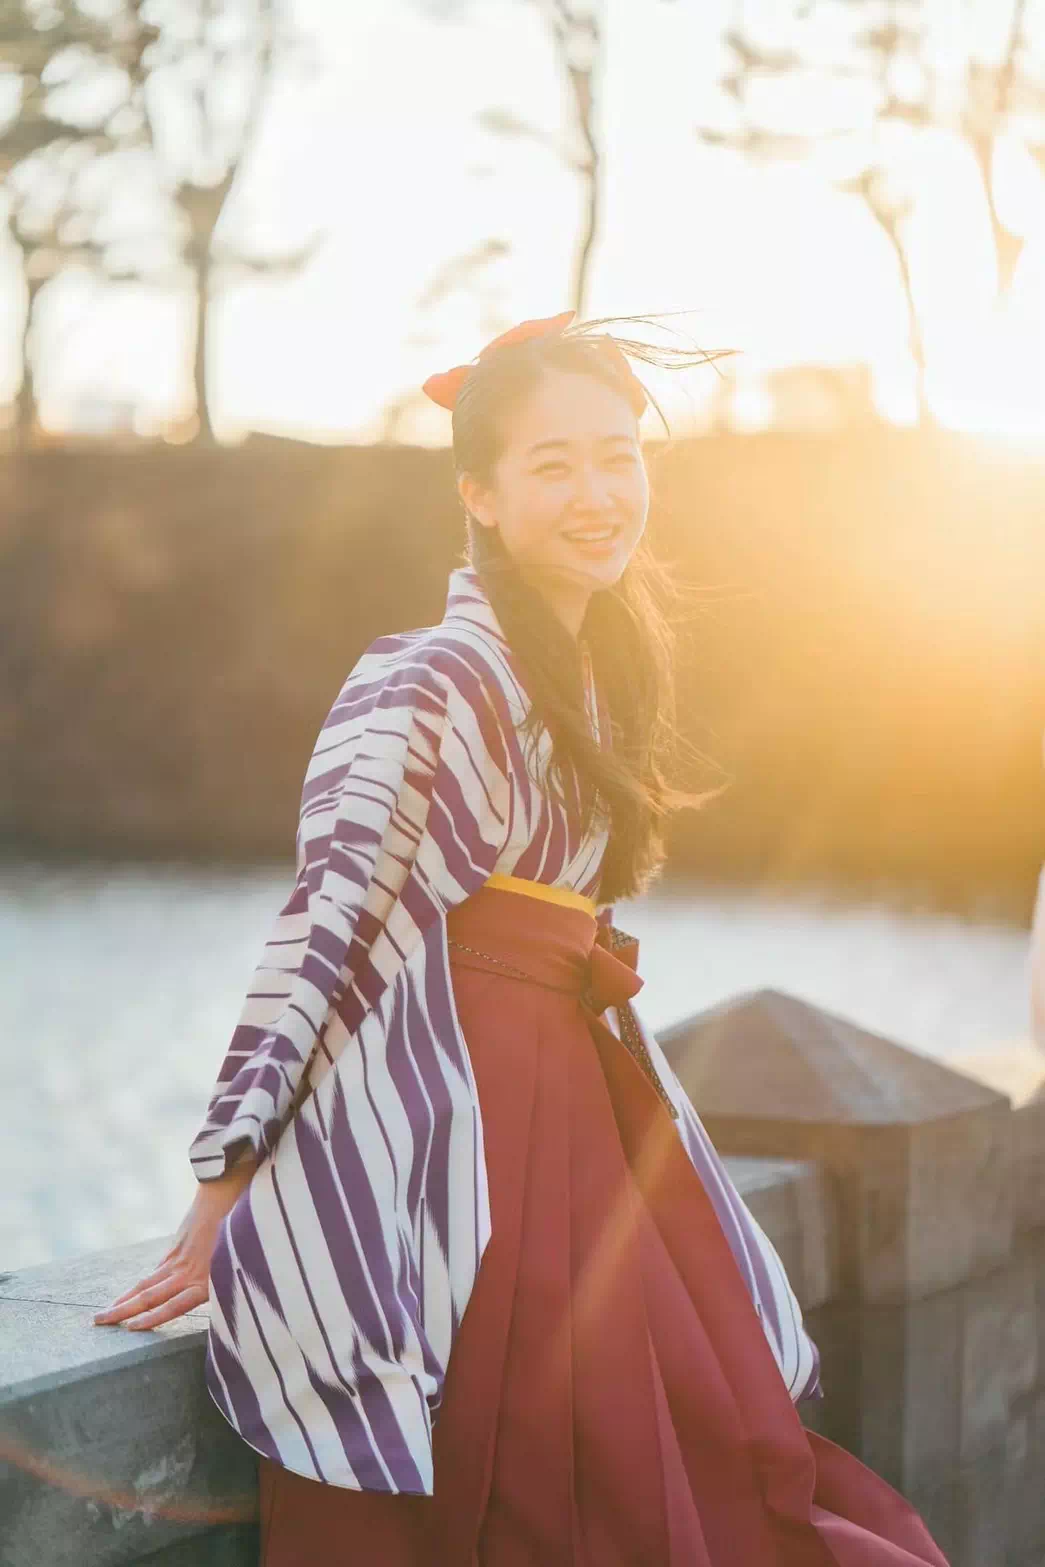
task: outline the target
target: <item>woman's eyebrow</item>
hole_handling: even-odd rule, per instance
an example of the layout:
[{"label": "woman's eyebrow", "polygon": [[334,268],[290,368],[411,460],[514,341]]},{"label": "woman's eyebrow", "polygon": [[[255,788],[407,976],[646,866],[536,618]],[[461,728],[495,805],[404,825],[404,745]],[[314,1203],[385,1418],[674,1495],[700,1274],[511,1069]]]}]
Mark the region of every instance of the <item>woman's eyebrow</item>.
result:
[{"label": "woman's eyebrow", "polygon": [[[532,456],[546,450],[566,450],[574,443],[564,440],[549,440],[535,444],[529,449],[527,455]],[[625,443],[629,445],[634,445],[634,438],[625,434],[614,434],[599,438],[596,444],[603,445]]]}]

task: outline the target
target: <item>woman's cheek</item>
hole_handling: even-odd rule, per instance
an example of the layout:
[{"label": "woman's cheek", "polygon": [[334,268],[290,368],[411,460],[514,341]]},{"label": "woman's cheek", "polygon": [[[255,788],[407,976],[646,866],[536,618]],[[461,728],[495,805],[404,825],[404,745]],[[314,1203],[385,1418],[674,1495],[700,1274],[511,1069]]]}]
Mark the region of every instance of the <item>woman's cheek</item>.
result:
[{"label": "woman's cheek", "polygon": [[568,498],[566,490],[560,486],[544,488],[534,501],[534,514],[540,516],[545,522],[556,522],[561,516],[567,504]]}]

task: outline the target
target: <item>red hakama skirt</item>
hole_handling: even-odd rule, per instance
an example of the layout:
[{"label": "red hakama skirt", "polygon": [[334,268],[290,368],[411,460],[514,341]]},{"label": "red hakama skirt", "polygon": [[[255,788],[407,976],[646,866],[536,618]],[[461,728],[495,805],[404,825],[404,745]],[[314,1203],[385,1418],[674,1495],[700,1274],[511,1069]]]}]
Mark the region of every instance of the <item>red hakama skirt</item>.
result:
[{"label": "red hakama skirt", "polygon": [[919,1515],[897,1491],[842,1448],[802,1425],[716,1214],[654,1083],[598,1014],[635,993],[636,975],[586,910],[487,885],[450,913],[447,921],[455,1002],[474,1068],[483,1122],[493,1232],[452,1352],[434,1432],[434,1497],[357,1492],[322,1484],[260,1459],[261,1567],[948,1567]]}]

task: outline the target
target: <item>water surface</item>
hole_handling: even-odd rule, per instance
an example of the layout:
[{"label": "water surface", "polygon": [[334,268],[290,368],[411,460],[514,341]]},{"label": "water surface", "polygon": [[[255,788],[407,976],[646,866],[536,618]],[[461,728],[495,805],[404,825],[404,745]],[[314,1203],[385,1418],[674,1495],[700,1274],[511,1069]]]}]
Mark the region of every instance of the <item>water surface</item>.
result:
[{"label": "water surface", "polygon": [[[264,939],[292,884],[292,868],[206,870],[156,866],[76,867],[9,864],[0,869],[0,939],[4,956],[0,1012],[0,1057],[8,1095],[0,1167],[5,1202],[0,1220],[0,1268],[11,1269],[172,1231],[192,1196],[187,1154]],[[639,936],[642,1014],[655,1029],[731,996],[767,985],[785,990],[939,1059],[1028,1036],[1027,931],[937,914],[902,914],[883,908],[840,905],[817,897],[774,897],[674,883],[617,910],[617,923]]]}]

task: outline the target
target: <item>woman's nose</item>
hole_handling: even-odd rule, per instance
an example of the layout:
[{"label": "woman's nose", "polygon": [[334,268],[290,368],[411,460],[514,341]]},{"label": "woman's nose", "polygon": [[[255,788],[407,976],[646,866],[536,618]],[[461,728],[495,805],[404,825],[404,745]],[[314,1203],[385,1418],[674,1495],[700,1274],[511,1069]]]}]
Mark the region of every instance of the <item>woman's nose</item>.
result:
[{"label": "woman's nose", "polygon": [[574,504],[580,510],[599,512],[612,508],[612,497],[610,477],[596,468],[578,469],[574,486]]}]

